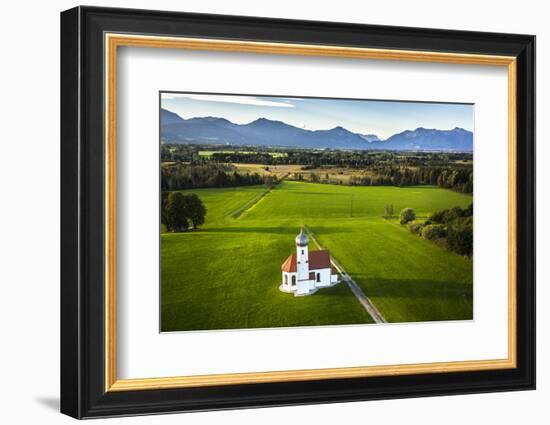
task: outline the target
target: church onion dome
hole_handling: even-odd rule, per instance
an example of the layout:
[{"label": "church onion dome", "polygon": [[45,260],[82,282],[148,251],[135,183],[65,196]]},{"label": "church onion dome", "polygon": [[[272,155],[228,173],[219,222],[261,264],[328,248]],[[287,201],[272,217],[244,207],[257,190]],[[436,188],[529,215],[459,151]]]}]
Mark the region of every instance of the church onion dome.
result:
[{"label": "church onion dome", "polygon": [[297,235],[295,239],[296,245],[301,246],[307,246],[308,244],[308,239],[307,235],[303,232],[303,229],[301,229],[299,234]]}]

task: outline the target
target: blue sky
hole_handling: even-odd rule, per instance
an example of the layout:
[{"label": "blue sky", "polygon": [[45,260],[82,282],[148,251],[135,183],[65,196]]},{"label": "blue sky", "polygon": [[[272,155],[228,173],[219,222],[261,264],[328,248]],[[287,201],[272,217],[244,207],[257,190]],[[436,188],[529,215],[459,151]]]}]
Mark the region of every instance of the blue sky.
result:
[{"label": "blue sky", "polygon": [[245,124],[260,118],[282,121],[288,124],[311,130],[328,129],[341,126],[351,131],[364,134],[375,134],[384,139],[402,131],[422,127],[446,130],[458,127],[473,131],[473,105],[465,104],[408,102],[369,100],[350,100],[236,95],[211,95],[188,93],[165,93],[161,94],[161,106],[185,118],[212,116],[224,118],[239,124]]}]

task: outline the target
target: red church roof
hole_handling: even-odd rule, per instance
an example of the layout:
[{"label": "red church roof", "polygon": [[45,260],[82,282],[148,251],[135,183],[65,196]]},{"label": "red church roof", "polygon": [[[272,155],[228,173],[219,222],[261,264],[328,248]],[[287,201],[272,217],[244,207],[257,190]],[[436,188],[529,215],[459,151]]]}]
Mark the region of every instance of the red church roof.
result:
[{"label": "red church roof", "polygon": [[[331,267],[330,258],[330,254],[328,250],[321,250],[317,251],[313,251],[309,252],[308,257],[309,265],[309,269],[312,270],[322,269]],[[285,272],[297,272],[297,266],[296,253],[294,253],[288,257],[282,265],[281,269]]]}]

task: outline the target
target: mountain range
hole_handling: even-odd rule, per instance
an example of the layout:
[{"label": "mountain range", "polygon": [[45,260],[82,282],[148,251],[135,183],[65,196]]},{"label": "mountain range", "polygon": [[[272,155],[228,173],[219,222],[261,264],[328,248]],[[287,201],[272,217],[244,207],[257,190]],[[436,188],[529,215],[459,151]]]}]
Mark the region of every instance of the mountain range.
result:
[{"label": "mountain range", "polygon": [[406,130],[383,140],[376,135],[355,133],[339,126],[328,130],[309,130],[293,126],[283,122],[261,118],[247,124],[235,124],[224,118],[212,117],[200,117],[184,119],[177,114],[165,109],[160,109],[161,141],[173,143],[221,144],[251,146],[274,146],[294,148],[365,150],[454,151],[473,151],[473,132],[457,127],[451,130],[428,129],[420,127],[414,130]]}]

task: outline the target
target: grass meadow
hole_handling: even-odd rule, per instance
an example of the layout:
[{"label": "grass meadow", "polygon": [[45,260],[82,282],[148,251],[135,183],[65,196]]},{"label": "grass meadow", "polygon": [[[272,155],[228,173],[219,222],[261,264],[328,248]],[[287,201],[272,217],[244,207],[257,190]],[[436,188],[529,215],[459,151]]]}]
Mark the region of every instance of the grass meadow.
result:
[{"label": "grass meadow", "polygon": [[[414,208],[418,217],[424,217],[437,210],[458,206],[465,207],[472,202],[472,196],[434,187],[415,186],[410,188],[346,186],[284,181],[264,196],[265,186],[188,190],[200,196],[208,209],[205,225],[197,231],[161,234],[161,327],[163,331],[175,331],[373,323],[371,319],[345,284],[321,290],[309,297],[296,297],[279,291],[281,264],[294,249],[294,238],[302,225],[307,225],[361,287],[389,322],[404,322],[471,319],[473,310],[472,287],[472,261],[444,249],[411,233],[394,219],[382,218],[385,204],[393,204],[396,214],[404,207]],[[243,204],[250,207],[241,212]]]}]

